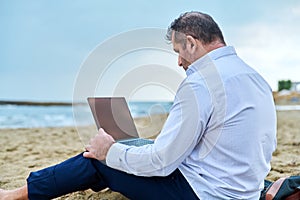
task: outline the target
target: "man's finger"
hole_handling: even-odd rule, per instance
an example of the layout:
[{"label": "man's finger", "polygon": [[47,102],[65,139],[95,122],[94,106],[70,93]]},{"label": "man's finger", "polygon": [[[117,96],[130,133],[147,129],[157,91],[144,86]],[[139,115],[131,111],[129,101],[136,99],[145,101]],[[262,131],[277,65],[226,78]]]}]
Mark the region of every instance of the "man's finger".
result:
[{"label": "man's finger", "polygon": [[103,130],[105,129],[101,128],[98,130],[98,134],[108,134]]},{"label": "man's finger", "polygon": [[90,151],[91,145],[88,145],[85,147],[86,151]]},{"label": "man's finger", "polygon": [[93,154],[89,152],[84,152],[83,155],[83,157],[88,158],[95,158]]}]

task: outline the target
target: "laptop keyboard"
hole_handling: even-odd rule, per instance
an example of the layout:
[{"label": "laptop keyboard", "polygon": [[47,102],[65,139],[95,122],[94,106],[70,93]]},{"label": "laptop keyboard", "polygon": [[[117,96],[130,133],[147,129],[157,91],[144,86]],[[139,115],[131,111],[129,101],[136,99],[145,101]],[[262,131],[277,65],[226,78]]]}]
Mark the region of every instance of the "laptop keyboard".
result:
[{"label": "laptop keyboard", "polygon": [[148,144],[152,144],[155,142],[152,140],[140,138],[134,138],[136,139],[131,139],[121,140],[117,142],[119,143],[131,146],[142,146]]}]

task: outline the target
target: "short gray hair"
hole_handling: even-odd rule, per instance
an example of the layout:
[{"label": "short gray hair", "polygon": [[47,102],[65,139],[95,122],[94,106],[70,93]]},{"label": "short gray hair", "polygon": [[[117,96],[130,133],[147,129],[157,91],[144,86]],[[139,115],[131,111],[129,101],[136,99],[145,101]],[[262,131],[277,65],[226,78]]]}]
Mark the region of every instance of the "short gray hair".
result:
[{"label": "short gray hair", "polygon": [[193,12],[188,12],[181,14],[178,18],[174,20],[168,28],[167,34],[166,35],[166,39],[169,41],[173,40],[172,39],[172,34],[174,30],[175,32],[175,38],[176,42],[180,42],[185,45],[185,38],[179,36],[183,34],[185,35],[189,35],[199,40],[204,44],[208,44],[216,40],[218,40],[224,44],[226,44],[224,40],[224,38],[222,32],[217,24],[210,15],[203,13],[195,11],[191,11]]}]

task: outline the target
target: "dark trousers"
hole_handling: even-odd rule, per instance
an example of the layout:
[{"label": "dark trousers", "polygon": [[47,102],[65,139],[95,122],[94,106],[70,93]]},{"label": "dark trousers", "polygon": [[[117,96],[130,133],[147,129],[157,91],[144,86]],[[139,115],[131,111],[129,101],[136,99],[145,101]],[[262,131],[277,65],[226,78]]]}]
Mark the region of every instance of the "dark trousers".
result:
[{"label": "dark trousers", "polygon": [[186,180],[178,169],[168,176],[164,177],[142,177],[129,174],[113,169],[98,161],[93,159],[84,158],[82,154],[80,154],[59,164],[30,174],[27,180],[28,188],[28,196],[30,200],[39,199],[37,200],[49,199],[73,192],[81,190],[91,189],[95,191],[99,191],[105,188],[109,187],[111,190],[119,192],[130,199],[146,200],[155,199],[190,199],[188,200],[198,199]]}]

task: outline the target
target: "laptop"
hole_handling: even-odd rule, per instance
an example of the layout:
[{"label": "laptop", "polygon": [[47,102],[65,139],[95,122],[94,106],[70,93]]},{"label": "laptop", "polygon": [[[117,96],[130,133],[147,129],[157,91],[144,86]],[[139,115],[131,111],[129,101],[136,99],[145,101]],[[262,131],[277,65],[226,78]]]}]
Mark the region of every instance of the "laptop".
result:
[{"label": "laptop", "polygon": [[132,146],[140,146],[148,144],[153,144],[154,141],[149,139],[139,138],[139,136],[125,98],[123,97],[88,97],[87,100],[94,118],[96,125],[98,129],[102,128],[115,139],[116,142]]}]

